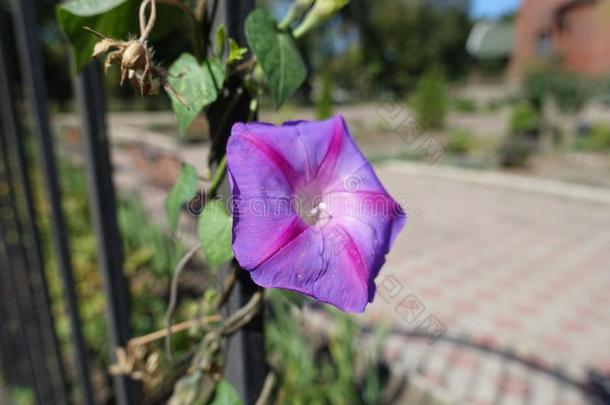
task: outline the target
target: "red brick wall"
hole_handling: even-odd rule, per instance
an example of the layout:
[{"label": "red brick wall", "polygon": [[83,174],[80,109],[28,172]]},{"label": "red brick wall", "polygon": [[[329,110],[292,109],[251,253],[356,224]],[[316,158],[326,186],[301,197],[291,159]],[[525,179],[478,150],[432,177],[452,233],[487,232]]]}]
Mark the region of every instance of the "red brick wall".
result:
[{"label": "red brick wall", "polygon": [[561,29],[554,18],[555,12],[560,5],[565,4],[567,0],[523,0],[516,22],[515,47],[509,71],[510,77],[519,78],[527,68],[539,59],[536,48],[539,35],[544,32],[549,32],[551,40],[552,55],[557,56],[565,68],[569,70],[597,77],[610,74],[610,0],[597,0],[596,2],[573,7],[566,12]]}]

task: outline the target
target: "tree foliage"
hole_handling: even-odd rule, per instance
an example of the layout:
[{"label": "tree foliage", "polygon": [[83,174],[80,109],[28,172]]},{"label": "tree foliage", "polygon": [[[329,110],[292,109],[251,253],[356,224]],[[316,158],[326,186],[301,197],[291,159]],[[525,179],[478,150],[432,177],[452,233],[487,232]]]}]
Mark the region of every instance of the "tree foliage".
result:
[{"label": "tree foliage", "polygon": [[[468,14],[468,1],[410,0],[363,0],[352,2],[342,15],[342,26],[331,35],[325,40],[337,42],[335,32],[339,31],[343,36],[342,42],[353,43],[353,47],[346,52],[339,51],[333,61],[334,75],[337,81],[352,89],[356,82],[358,91],[367,91],[374,94],[382,90],[390,90],[399,94],[414,88],[419,76],[437,65],[444,70],[451,80],[463,77],[467,72],[471,59],[464,48],[473,23]],[[334,29],[331,24],[326,31]]]},{"label": "tree foliage", "polygon": [[441,129],[444,125],[447,112],[447,84],[443,74],[436,68],[434,68],[424,74],[418,82],[416,90],[411,103],[418,121],[424,128],[431,129]]}]

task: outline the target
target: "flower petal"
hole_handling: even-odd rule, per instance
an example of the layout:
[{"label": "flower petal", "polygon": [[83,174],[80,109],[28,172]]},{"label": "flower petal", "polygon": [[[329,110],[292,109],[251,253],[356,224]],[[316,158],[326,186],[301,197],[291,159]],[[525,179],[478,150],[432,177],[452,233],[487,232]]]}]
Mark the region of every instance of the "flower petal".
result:
[{"label": "flower petal", "polygon": [[235,202],[234,207],[233,249],[240,265],[251,272],[252,280],[262,286],[294,290],[331,304],[345,311],[362,312],[375,293],[374,281],[396,236],[405,224],[406,217],[402,209],[383,187],[373,170],[351,136],[341,116],[318,122],[291,122],[278,127],[267,124],[239,124],[234,127],[227,149],[229,174]]},{"label": "flower petal", "polygon": [[237,124],[232,131],[232,136],[246,132],[254,138],[272,147],[276,154],[288,162],[301,177],[299,186],[312,180],[327,152],[332,139],[328,135],[336,125],[336,118],[323,121],[316,122],[298,121],[292,121],[285,123],[281,126],[276,126],[269,124],[257,123]]},{"label": "flower petal", "polygon": [[289,241],[288,236],[295,232],[295,226],[302,225],[295,209],[294,200],[292,196],[293,188],[286,171],[280,171],[277,166],[277,162],[269,157],[274,155],[259,144],[251,142],[248,133],[236,125],[227,145],[229,179],[233,195],[232,209],[233,219],[233,250],[240,265],[246,269],[251,269],[273,252],[277,250]]},{"label": "flower petal", "polygon": [[368,285],[364,277],[364,270],[354,271],[354,263],[357,263],[358,252],[353,248],[349,250],[343,250],[339,256],[333,254],[330,243],[327,239],[327,235],[310,227],[265,262],[251,272],[251,276],[254,282],[263,287],[288,289],[302,293],[321,301],[334,305],[343,311],[358,312],[363,312],[368,300]]}]

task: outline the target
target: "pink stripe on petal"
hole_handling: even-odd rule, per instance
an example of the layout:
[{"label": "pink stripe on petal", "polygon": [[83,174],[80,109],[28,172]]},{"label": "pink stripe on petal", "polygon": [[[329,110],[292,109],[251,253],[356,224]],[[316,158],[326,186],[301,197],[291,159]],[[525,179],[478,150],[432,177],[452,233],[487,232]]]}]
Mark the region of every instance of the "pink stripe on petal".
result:
[{"label": "pink stripe on petal", "polygon": [[297,217],[290,224],[277,240],[273,243],[259,260],[257,264],[252,268],[254,269],[260,266],[284,247],[289,243],[295,239],[300,235],[307,229],[307,225],[303,223],[301,219]]},{"label": "pink stripe on petal", "polygon": [[341,225],[336,225],[343,233],[345,237],[344,244],[343,246],[348,258],[355,268],[358,270],[356,274],[361,282],[364,288],[366,289],[368,284],[367,279],[367,275],[366,264],[358,247],[354,240],[347,230]]},{"label": "pink stripe on petal", "polygon": [[261,140],[249,134],[242,134],[243,138],[254,146],[272,162],[285,177],[292,187],[294,189],[297,184],[299,176],[298,174],[289,162],[279,153],[273,148]]},{"label": "pink stripe on petal", "polygon": [[343,138],[343,127],[341,119],[336,119],[334,125],[333,132],[333,136],[326,153],[320,165],[316,174],[319,184],[325,184],[332,180],[334,175],[336,165],[340,155]]}]

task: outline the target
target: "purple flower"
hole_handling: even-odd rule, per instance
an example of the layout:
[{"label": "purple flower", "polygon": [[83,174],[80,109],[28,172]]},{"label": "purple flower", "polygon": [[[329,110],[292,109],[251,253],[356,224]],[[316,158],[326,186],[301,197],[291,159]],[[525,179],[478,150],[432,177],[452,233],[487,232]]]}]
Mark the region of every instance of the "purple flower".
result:
[{"label": "purple flower", "polygon": [[233,249],[237,260],[243,268],[249,271],[254,282],[261,286],[293,290],[351,312],[363,312],[368,302],[372,302],[375,292],[374,281],[394,240],[406,221],[406,216],[401,208],[384,189],[369,163],[355,144],[341,116],[318,122],[287,122],[280,126],[260,123],[235,124],[227,148],[228,168],[233,196]]}]

